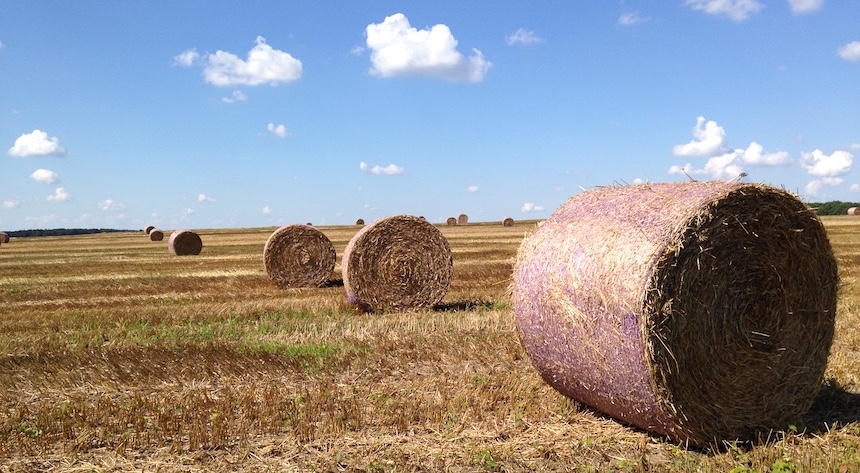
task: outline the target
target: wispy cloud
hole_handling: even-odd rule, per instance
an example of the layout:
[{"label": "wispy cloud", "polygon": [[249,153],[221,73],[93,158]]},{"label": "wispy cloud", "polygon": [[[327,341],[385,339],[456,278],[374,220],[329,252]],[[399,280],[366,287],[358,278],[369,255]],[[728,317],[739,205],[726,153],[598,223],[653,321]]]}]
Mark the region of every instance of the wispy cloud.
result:
[{"label": "wispy cloud", "polygon": [[805,14],[815,12],[821,9],[824,2],[824,0],[788,0],[789,5],[793,14]]},{"label": "wispy cloud", "polygon": [[289,136],[289,133],[286,128],[285,125],[281,124],[268,123],[267,128],[269,132],[281,138],[285,138]]},{"label": "wispy cloud", "polygon": [[524,203],[521,209],[522,212],[536,212],[544,210],[544,207],[530,202],[525,202],[527,203]]},{"label": "wispy cloud", "polygon": [[860,61],[860,41],[854,41],[839,48],[838,55],[843,59],[847,61]]},{"label": "wispy cloud", "polygon": [[234,90],[231,96],[226,96],[221,99],[223,103],[227,103],[230,104],[238,102],[246,102],[248,99],[247,95],[240,90]]},{"label": "wispy cloud", "polygon": [[545,41],[540,37],[535,32],[526,30],[523,28],[519,28],[516,32],[506,37],[506,41],[508,45],[522,44],[526,45],[543,43]]},{"label": "wispy cloud", "polygon": [[452,81],[480,82],[492,65],[478,49],[472,49],[473,55],[467,58],[456,49],[457,43],[448,26],[440,23],[428,29],[419,30],[411,26],[407,17],[400,12],[385,18],[384,22],[377,24],[371,24],[366,27],[366,45],[371,51],[371,66],[370,73],[382,77],[407,76],[420,76],[437,77]]},{"label": "wispy cloud", "polygon": [[736,22],[741,22],[749,18],[750,15],[757,12],[763,8],[762,4],[755,0],[686,0],[685,4],[689,6],[695,10],[702,11],[708,14],[718,16],[724,16]]},{"label": "wispy cloud", "polygon": [[264,206],[262,209],[262,214],[270,214],[274,211],[268,206]]},{"label": "wispy cloud", "polygon": [[623,26],[630,26],[648,21],[650,18],[641,15],[637,10],[633,12],[628,12],[621,14],[617,21],[617,24]]},{"label": "wispy cloud", "polygon": [[202,203],[203,202],[213,202],[216,200],[202,193],[201,192],[198,196],[197,201]]},{"label": "wispy cloud", "polygon": [[476,185],[472,185],[467,188],[467,191],[471,193],[478,192],[480,188]]},{"label": "wispy cloud", "polygon": [[7,199],[2,202],[2,208],[5,209],[13,209],[18,207],[20,202],[16,199]]},{"label": "wispy cloud", "polygon": [[61,202],[70,201],[71,197],[63,187],[59,187],[55,189],[54,194],[48,196],[47,199],[49,201]]},{"label": "wispy cloud", "polygon": [[96,206],[103,211],[118,211],[126,209],[125,205],[116,202],[110,198],[100,202]]},{"label": "wispy cloud", "polygon": [[392,163],[387,166],[383,167],[379,165],[376,165],[372,167],[366,163],[361,161],[359,167],[362,172],[379,175],[401,175],[405,173],[405,169]]}]

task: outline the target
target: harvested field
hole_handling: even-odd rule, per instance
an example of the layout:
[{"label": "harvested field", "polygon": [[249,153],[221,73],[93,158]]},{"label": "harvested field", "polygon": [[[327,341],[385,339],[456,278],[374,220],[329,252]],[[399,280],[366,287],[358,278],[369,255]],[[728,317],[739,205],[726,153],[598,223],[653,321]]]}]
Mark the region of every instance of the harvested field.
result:
[{"label": "harvested field", "polygon": [[[272,284],[260,262],[264,243],[276,228],[199,230],[207,250],[193,259],[176,258],[134,233],[17,239],[0,254],[0,471],[441,471],[799,471],[858,471],[860,467],[860,302],[860,220],[847,216],[823,219],[838,262],[841,280],[834,340],[823,387],[804,423],[787,427],[752,445],[724,445],[720,450],[688,449],[601,416],[566,398],[544,383],[522,348],[516,332],[509,293],[513,259],[525,233],[537,225],[533,221],[506,228],[498,223],[439,227],[451,245],[455,274],[447,295],[435,309],[376,315],[359,314],[346,300],[343,286],[281,291]],[[319,226],[341,255],[358,228]]]}]

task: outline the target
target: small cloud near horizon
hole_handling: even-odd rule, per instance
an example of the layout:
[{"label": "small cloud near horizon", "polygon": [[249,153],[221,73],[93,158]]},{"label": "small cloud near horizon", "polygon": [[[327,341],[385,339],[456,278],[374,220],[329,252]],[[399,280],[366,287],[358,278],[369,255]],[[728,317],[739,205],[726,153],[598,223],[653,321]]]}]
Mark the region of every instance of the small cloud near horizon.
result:
[{"label": "small cloud near horizon", "polygon": [[532,211],[536,212],[544,210],[544,207],[530,202],[525,202],[527,203],[524,203],[521,209],[522,212],[532,212]]},{"label": "small cloud near horizon", "polygon": [[476,185],[472,185],[467,188],[468,192],[473,193],[478,192],[480,188]]},{"label": "small cloud near horizon", "polygon": [[359,165],[360,170],[363,172],[378,175],[401,175],[405,173],[405,169],[392,163],[387,166],[383,167],[378,165],[371,167],[366,163],[362,161]]},{"label": "small cloud near horizon", "polygon": [[200,193],[199,195],[198,193],[197,201],[200,202],[213,202],[216,200],[202,193]]},{"label": "small cloud near horizon", "polygon": [[59,187],[55,189],[54,194],[48,196],[47,199],[48,201],[63,202],[70,201],[71,197],[63,187]]},{"label": "small cloud near horizon", "polygon": [[545,41],[534,32],[523,29],[525,28],[520,28],[514,33],[506,37],[506,41],[508,45],[522,44],[526,45],[533,44],[539,44]]}]

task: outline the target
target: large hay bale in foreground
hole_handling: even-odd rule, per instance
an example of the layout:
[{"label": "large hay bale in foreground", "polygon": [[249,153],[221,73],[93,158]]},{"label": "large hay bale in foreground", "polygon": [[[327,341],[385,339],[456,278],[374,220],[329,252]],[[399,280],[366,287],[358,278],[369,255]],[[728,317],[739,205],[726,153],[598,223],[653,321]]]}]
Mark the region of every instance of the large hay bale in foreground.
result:
[{"label": "large hay bale in foreground", "polygon": [[380,219],[361,229],[350,241],[343,255],[342,262],[343,280],[349,302],[371,311],[398,310],[431,306],[441,301],[447,292],[453,275],[453,262],[451,249],[444,235],[434,226],[425,220],[414,216],[399,215]]},{"label": "large hay bale in foreground", "polygon": [[163,231],[162,231],[158,229],[151,229],[148,233],[151,241],[162,241],[164,237]]},{"label": "large hay bale in foreground", "polygon": [[457,219],[457,223],[463,225],[467,224],[468,222],[468,216],[465,214],[460,214]]},{"label": "large hay bale in foreground", "polygon": [[280,227],[266,240],[263,257],[265,269],[270,278],[279,288],[316,287],[322,286],[327,282],[335,267],[336,255],[335,249],[329,238],[316,228],[306,225],[294,224]]},{"label": "large hay bale in foreground", "polygon": [[202,250],[202,240],[198,234],[189,230],[177,230],[172,233],[168,240],[168,248],[171,253],[178,256],[191,255],[199,255]]},{"label": "large hay bale in foreground", "polygon": [[623,421],[682,442],[702,445],[729,439],[749,439],[768,429],[784,429],[807,412],[819,390],[834,332],[838,278],[835,258],[821,222],[802,202],[786,192],[766,186],[731,182],[687,182],[598,188],[573,197],[523,241],[515,262],[512,300],[521,341],[544,379],[561,393]]}]

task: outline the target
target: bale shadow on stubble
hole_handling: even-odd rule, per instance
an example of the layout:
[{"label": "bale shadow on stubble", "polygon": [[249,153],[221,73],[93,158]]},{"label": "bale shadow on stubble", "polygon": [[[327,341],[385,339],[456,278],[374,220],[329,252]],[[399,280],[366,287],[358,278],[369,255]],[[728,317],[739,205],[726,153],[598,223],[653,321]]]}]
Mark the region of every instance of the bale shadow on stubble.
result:
[{"label": "bale shadow on stubble", "polygon": [[433,309],[436,312],[444,312],[467,311],[473,310],[481,308],[486,309],[492,308],[495,304],[491,301],[486,301],[478,299],[480,300],[468,300],[434,304]]},{"label": "bale shadow on stubble", "polygon": [[338,278],[336,279],[330,279],[325,282],[322,287],[330,288],[331,287],[343,287],[344,283],[342,278]]},{"label": "bale shadow on stubble", "polygon": [[819,392],[814,401],[812,406],[803,419],[808,434],[822,434],[838,425],[842,426],[860,421],[860,394],[849,392],[834,379],[828,379],[823,383]]}]

